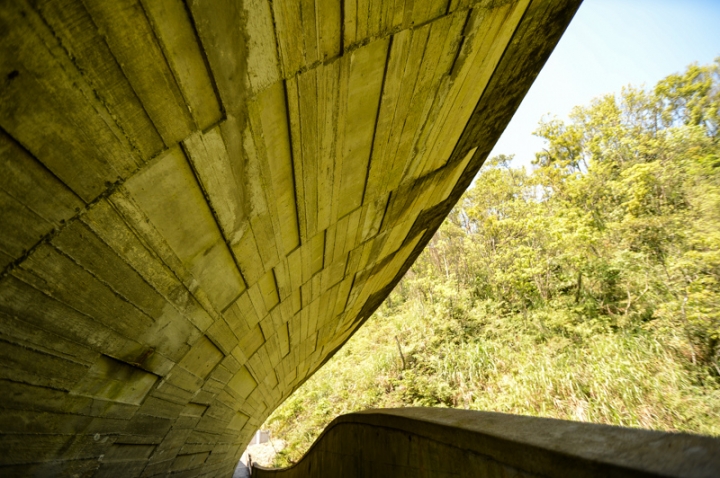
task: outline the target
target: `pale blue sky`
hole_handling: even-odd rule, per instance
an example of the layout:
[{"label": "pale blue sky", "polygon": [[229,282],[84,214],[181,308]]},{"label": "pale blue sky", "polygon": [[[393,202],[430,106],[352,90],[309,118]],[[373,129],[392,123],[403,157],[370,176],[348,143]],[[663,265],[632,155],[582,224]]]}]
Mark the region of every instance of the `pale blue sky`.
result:
[{"label": "pale blue sky", "polygon": [[587,105],[593,98],[609,93],[619,93],[622,87],[627,85],[652,87],[658,81],[669,74],[682,71],[690,63],[708,64],[720,55],[720,0],[585,0],[504,133],[491,154],[516,154],[515,166],[528,165],[543,145],[543,141],[532,134],[543,114],[565,119],[574,105]]}]

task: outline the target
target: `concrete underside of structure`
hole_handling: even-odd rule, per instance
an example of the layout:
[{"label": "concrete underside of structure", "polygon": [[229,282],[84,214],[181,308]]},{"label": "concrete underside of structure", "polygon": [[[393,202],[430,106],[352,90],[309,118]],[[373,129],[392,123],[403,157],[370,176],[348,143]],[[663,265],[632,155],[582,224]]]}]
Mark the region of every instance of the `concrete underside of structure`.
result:
[{"label": "concrete underside of structure", "polygon": [[0,473],[4,476],[203,476],[229,476],[250,437],[267,416],[343,344],[384,299],[423,248],[477,172],[577,9],[580,0],[242,0],[7,0],[0,7],[0,408]]}]

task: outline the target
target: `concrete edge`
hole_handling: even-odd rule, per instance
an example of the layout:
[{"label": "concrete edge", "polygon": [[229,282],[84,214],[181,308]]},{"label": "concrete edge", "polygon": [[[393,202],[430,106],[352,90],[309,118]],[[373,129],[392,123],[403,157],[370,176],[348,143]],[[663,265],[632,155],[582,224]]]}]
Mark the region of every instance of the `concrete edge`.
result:
[{"label": "concrete edge", "polygon": [[357,425],[399,431],[474,453],[527,472],[547,476],[635,476],[702,477],[720,476],[720,439],[684,433],[672,433],[537,417],[478,411],[435,408],[398,408],[369,410],[340,416],[331,423],[297,464],[285,469],[271,469],[253,465],[254,469],[281,477],[305,460],[312,460],[315,448],[331,430],[348,425]]}]

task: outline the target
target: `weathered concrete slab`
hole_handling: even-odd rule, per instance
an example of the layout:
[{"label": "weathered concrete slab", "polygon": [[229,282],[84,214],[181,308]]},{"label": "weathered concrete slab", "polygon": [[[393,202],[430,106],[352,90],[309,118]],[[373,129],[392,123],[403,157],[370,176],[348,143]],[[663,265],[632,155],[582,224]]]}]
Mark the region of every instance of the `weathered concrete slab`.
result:
[{"label": "weathered concrete slab", "polygon": [[416,0],[412,1],[172,0],[21,0],[0,6],[0,62],[4,68],[0,93],[0,385],[0,453],[7,457],[2,474],[84,474],[100,476],[230,475],[247,440],[269,413],[337,350],[382,301],[422,249],[479,168],[578,7],[579,0]]}]

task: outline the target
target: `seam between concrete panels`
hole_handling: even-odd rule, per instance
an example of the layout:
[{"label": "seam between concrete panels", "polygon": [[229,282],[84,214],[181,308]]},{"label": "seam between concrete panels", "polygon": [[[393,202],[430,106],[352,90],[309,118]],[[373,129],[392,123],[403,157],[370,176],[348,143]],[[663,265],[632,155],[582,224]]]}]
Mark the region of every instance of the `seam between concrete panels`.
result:
[{"label": "seam between concrete panels", "polygon": [[[34,10],[34,14],[39,18],[47,29],[51,34],[64,53],[66,58],[75,69],[78,75],[92,92],[95,99],[105,110],[106,114],[112,119],[113,124],[122,134],[123,138],[133,151],[140,160],[138,166],[141,167],[145,160],[138,147],[116,119],[116,116],[104,101],[96,88],[83,72],[83,69],[77,64],[76,60],[56,32],[41,13],[29,4],[28,7]],[[141,106],[146,117],[160,139],[162,138],[139,97],[136,92],[131,83],[127,78],[120,64],[103,36],[99,35],[110,53],[112,58],[133,93]],[[94,20],[81,0],[81,3],[88,15],[88,18],[97,32],[100,31]]]},{"label": "seam between concrete panels", "polygon": [[[153,163],[171,148],[166,148],[149,161],[139,167],[126,177],[112,183],[100,194],[91,201],[85,203],[84,209],[77,209],[76,214],[59,225],[42,237],[19,257],[8,264],[0,273],[0,281],[23,263],[43,244],[47,244],[57,250],[51,243],[52,239],[61,233],[68,226],[82,217],[90,209],[101,201],[110,199],[124,183]],[[172,275],[178,282],[191,296],[195,297],[183,280],[178,275],[174,268],[159,256],[155,250],[140,237],[132,226],[120,212],[117,213],[130,230],[145,247]],[[5,134],[39,164],[47,170],[46,166],[38,160],[20,143],[16,139],[5,132]],[[203,305],[201,300],[197,304],[216,321],[217,310],[209,310]],[[214,211],[209,203],[204,189],[199,185],[205,200],[212,213],[214,219],[217,224],[217,218]],[[237,260],[231,248],[228,247],[241,277],[245,285],[247,284],[241,270],[237,264]],[[49,170],[50,174],[83,202],[76,193]],[[119,295],[115,290],[104,282],[99,281],[105,285],[117,296],[137,308],[133,303]],[[196,181],[198,181],[195,171],[192,167],[191,162],[187,160],[187,155],[183,148],[184,159],[189,163]],[[175,304],[157,290],[156,292],[176,309]],[[134,271],[138,272],[134,267],[119,255],[119,258]],[[117,251],[101,238],[99,239],[117,255]],[[227,247],[227,241],[220,228],[221,238],[222,236]],[[72,262],[87,271],[73,259]],[[189,319],[184,312],[178,310],[183,316]],[[219,125],[225,120],[221,120],[212,127]],[[147,283],[146,278],[139,274],[143,281]],[[111,201],[107,201],[113,209],[115,209]],[[97,276],[90,274],[98,280]],[[152,285],[147,284],[154,289]]]},{"label": "seam between concrete panels", "polygon": [[[161,142],[167,147],[172,146],[166,144],[165,140],[158,130],[145,105],[141,100],[135,88],[132,83],[128,78],[119,61],[116,57],[106,38],[102,34],[95,21],[86,6],[83,0],[79,0],[88,14],[88,17],[92,23],[110,53],[113,60],[117,66],[128,86],[135,96],[145,115],[148,121],[152,126]],[[134,149],[136,149],[136,147],[130,140],[120,126],[118,126]],[[82,71],[75,63],[74,61],[66,50],[66,53],[80,73]],[[147,161],[138,153],[139,157],[143,159],[142,164]],[[93,87],[96,96],[99,101],[99,96]],[[109,110],[103,102],[103,106],[104,106]]]},{"label": "seam between concrete panels", "polygon": [[[221,225],[217,212],[212,203],[209,195],[203,184],[198,172],[190,158],[190,154],[185,145],[184,140],[180,142],[181,150],[184,156],[184,159],[192,171],[195,181],[203,196],[204,200],[212,215],[214,222],[223,241],[231,256],[245,288],[246,291],[249,287],[248,282],[243,273],[235,253]],[[223,120],[208,128],[208,130],[218,126]],[[227,305],[223,311],[235,302],[234,301]],[[241,292],[237,297],[243,293]]]},{"label": "seam between concrete panels", "polygon": [[[167,68],[167,69],[172,77],[179,94],[183,101],[184,106],[197,131],[201,127],[196,120],[195,115],[188,106],[189,102],[173,68],[172,68],[164,47],[158,36],[154,22],[148,14],[144,2],[139,1],[138,4],[152,32],[152,40],[156,45],[161,54]],[[196,35],[196,40],[199,44],[199,40]],[[194,31],[194,23],[191,22]]]},{"label": "seam between concrete panels", "polygon": [[293,147],[293,137],[292,132],[287,80],[283,78],[282,82],[285,107],[286,125],[288,133],[288,137],[291,172],[295,214],[296,226],[298,234],[298,244],[291,252],[285,255],[288,256],[294,251],[301,247],[303,243],[302,239],[300,223],[300,215],[298,203],[296,169],[295,164],[296,160]]},{"label": "seam between concrete panels", "polygon": [[[206,70],[218,105],[220,109],[220,119],[217,124],[221,123],[227,119],[227,114],[225,106],[221,98],[215,77],[213,73],[198,31],[196,23],[190,8],[185,0],[181,0],[192,28],[194,36],[200,52]],[[207,128],[207,130],[211,129],[214,125]]]},{"label": "seam between concrete panels", "polygon": [[[469,6],[439,15],[433,18],[417,24],[411,24],[405,27],[401,25],[385,31],[380,34],[370,36],[349,45],[344,45],[345,15],[344,6],[344,2],[341,2],[340,54],[334,56],[315,61],[309,64],[302,66],[295,71],[289,72],[284,72],[284,76],[280,79],[285,80],[292,78],[323,65],[333,63],[347,54],[379,39],[393,36],[405,30],[415,31],[427,25],[435,22],[445,17],[453,15],[463,11],[470,12],[474,7]],[[279,50],[280,46],[276,36],[276,46],[278,58],[281,58]],[[274,12],[270,12],[273,17],[273,26],[276,27],[274,15]]]},{"label": "seam between concrete panels", "polygon": [[379,120],[382,108],[382,102],[387,82],[387,76],[390,60],[393,43],[394,35],[389,35],[382,80],[381,79],[382,85],[378,98],[378,104],[374,122],[374,126],[370,146],[370,150],[368,160],[368,166],[366,169],[362,195],[361,205],[365,204],[367,200],[366,196],[368,183],[372,166],[373,155],[375,148],[375,142],[378,126],[378,120]]}]

